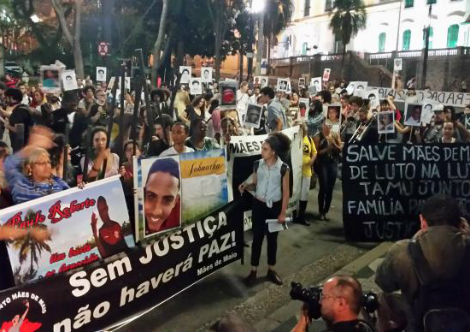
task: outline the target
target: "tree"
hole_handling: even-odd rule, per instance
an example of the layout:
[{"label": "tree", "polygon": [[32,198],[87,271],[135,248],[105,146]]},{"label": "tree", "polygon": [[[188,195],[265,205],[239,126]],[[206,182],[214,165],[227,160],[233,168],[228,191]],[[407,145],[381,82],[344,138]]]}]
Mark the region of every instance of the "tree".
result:
[{"label": "tree", "polygon": [[290,22],[294,8],[291,0],[266,0],[266,4],[264,12],[263,33],[268,41],[268,53],[267,57],[270,62],[270,53],[272,41],[288,24]]},{"label": "tree", "polygon": [[366,13],[364,4],[362,0],[335,0],[330,15],[331,16],[330,27],[335,35],[337,40],[341,40],[343,44],[342,68],[344,68],[344,60],[346,52],[346,46],[357,33],[366,26]]},{"label": "tree", "polygon": [[245,2],[241,0],[207,0],[207,4],[209,13],[213,27],[215,37],[214,42],[215,72],[216,81],[220,79],[220,71],[222,56],[226,56],[226,54],[222,52],[222,47],[225,40],[224,38],[227,31],[235,27],[237,18],[241,12],[245,9]]},{"label": "tree", "polygon": [[65,14],[66,10],[59,0],[51,0],[52,5],[58,18],[66,40],[72,49],[73,51],[74,61],[76,73],[78,78],[84,78],[84,67],[82,51],[80,42],[81,34],[81,17],[83,0],[76,0],[72,1],[72,3],[74,14],[74,18],[72,23],[70,26],[67,20]]},{"label": "tree", "polygon": [[[48,241],[41,242],[37,240],[29,233],[25,236],[17,239],[12,244],[15,249],[19,251],[19,261],[22,265],[26,260],[29,255],[30,259],[30,266],[27,275],[31,276],[32,279],[36,274],[35,265],[37,265],[39,261],[41,255],[43,251],[51,252],[50,246],[46,242]],[[36,213],[30,210],[26,214],[26,218],[30,217],[31,219]],[[43,225],[39,225],[36,227],[47,228]]]},{"label": "tree", "polygon": [[157,80],[157,72],[160,62],[160,57],[162,49],[163,41],[165,33],[166,22],[168,9],[168,0],[163,0],[163,2],[159,26],[158,35],[153,48],[153,58],[154,60],[152,70],[152,84],[155,85]]}]

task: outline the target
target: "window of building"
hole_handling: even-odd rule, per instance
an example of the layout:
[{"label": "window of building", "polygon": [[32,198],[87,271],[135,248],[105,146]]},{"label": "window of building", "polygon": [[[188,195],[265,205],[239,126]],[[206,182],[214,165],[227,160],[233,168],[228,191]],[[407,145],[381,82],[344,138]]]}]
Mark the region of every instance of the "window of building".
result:
[{"label": "window of building", "polygon": [[[432,49],[433,45],[433,28],[431,27],[429,27],[429,39],[428,48],[431,49]],[[423,46],[425,46],[426,41],[426,29],[424,29],[423,38]]]},{"label": "window of building", "polygon": [[409,8],[414,6],[414,0],[405,0],[405,8]]},{"label": "window of building", "polygon": [[325,11],[329,11],[333,9],[334,5],[334,0],[326,0],[325,5]]},{"label": "window of building", "polygon": [[308,43],[306,42],[304,42],[302,46],[302,55],[306,55],[307,53]]},{"label": "window of building", "polygon": [[448,30],[447,43],[447,47],[450,48],[455,48],[457,45],[459,30],[459,26],[458,24],[454,24],[454,25],[449,26]]},{"label": "window of building", "polygon": [[387,33],[383,32],[379,34],[378,41],[378,46],[379,44],[378,51],[380,52],[384,52],[385,50],[386,34]]},{"label": "window of building", "polygon": [[304,11],[304,15],[305,17],[310,15],[310,0],[305,0]]},{"label": "window of building", "polygon": [[403,43],[402,50],[406,51],[410,49],[411,31],[412,30],[405,30],[403,33]]}]

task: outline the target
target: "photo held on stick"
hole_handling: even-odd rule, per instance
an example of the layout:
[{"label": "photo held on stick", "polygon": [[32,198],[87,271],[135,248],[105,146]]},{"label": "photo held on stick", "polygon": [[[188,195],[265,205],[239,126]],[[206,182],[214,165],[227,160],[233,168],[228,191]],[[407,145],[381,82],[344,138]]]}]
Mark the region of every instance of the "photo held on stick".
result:
[{"label": "photo held on stick", "polygon": [[266,331],[393,332],[468,331],[470,322],[470,66],[468,1],[296,0],[265,1],[259,0],[45,1],[14,0],[2,4],[2,45],[0,78],[0,332],[182,331]]}]

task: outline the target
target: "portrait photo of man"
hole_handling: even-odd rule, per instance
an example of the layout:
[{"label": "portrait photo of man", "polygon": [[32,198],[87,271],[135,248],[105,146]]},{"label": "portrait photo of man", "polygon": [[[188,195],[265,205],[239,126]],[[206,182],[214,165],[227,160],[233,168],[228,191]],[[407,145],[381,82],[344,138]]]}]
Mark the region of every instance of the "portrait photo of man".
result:
[{"label": "portrait photo of man", "polygon": [[160,233],[180,226],[180,170],[178,157],[167,157],[158,159],[154,161],[149,169],[144,187],[144,209],[145,229],[146,235]]},{"label": "portrait photo of man", "polygon": [[369,101],[369,108],[372,109],[376,109],[379,105],[379,99],[378,92],[376,90],[372,90],[367,93],[367,98]]},{"label": "portrait photo of man", "polygon": [[103,223],[99,230],[97,227],[98,219],[96,214],[92,212],[91,221],[91,227],[97,248],[102,258],[105,258],[125,250],[127,247],[124,237],[122,227],[118,222],[111,219],[108,204],[106,200],[103,196],[99,196],[97,200],[97,205],[98,215]]},{"label": "portrait photo of man", "polygon": [[180,75],[181,73],[180,83],[187,84],[190,82],[191,74],[191,67],[185,66],[180,66]]},{"label": "portrait photo of man", "polygon": [[267,86],[268,86],[268,79],[265,77],[260,77],[260,84],[261,88],[263,88]]},{"label": "portrait photo of man", "polygon": [[405,125],[412,126],[420,126],[421,124],[422,105],[416,104],[408,104],[407,108]]},{"label": "portrait photo of man", "polygon": [[207,83],[211,83],[212,81],[212,75],[211,68],[202,68],[201,79],[202,82]]},{"label": "portrait photo of man", "polygon": [[257,105],[249,104],[247,108],[247,110],[245,118],[245,124],[250,127],[258,128],[259,127],[262,111],[262,107]]},{"label": "portrait photo of man", "polygon": [[382,112],[378,113],[377,118],[377,122],[378,134],[382,134],[393,133],[395,132],[394,125],[394,111],[384,111],[386,112]]},{"label": "portrait photo of man", "polygon": [[281,81],[279,86],[279,90],[282,91],[286,91],[287,87],[287,82],[285,81]]},{"label": "portrait photo of man", "polygon": [[106,67],[97,67],[96,70],[96,81],[101,82],[106,82]]},{"label": "portrait photo of man", "polygon": [[190,81],[190,94],[193,95],[197,95],[202,94],[202,88],[201,84],[200,79],[196,78],[192,78]]}]

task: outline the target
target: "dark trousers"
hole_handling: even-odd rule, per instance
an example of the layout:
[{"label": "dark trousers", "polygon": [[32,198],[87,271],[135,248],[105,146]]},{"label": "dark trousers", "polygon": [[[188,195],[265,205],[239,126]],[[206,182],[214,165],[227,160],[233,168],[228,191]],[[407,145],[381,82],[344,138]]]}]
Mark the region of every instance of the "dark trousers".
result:
[{"label": "dark trousers", "polygon": [[260,258],[263,240],[265,235],[267,236],[267,251],[268,265],[276,265],[277,241],[278,232],[270,233],[268,231],[268,227],[266,223],[266,219],[277,219],[281,211],[281,201],[274,203],[273,204],[272,208],[268,208],[266,204],[256,199],[253,200],[252,219],[253,238],[251,256],[251,266],[258,266]]},{"label": "dark trousers", "polygon": [[319,214],[327,214],[329,210],[332,198],[332,195],[337,176],[337,161],[324,161],[318,165],[317,171],[319,180],[319,192],[318,196]]}]

